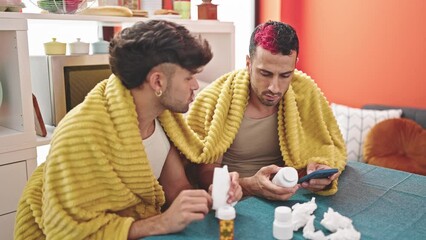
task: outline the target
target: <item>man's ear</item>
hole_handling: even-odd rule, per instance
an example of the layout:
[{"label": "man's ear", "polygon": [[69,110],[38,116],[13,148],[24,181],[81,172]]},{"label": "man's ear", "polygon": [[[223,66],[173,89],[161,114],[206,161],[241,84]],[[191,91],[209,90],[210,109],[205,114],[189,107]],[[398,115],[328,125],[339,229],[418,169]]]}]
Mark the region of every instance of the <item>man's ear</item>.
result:
[{"label": "man's ear", "polygon": [[162,90],[164,87],[164,78],[162,73],[153,69],[148,73],[147,80],[148,81],[150,86],[153,90],[154,92],[158,92]]},{"label": "man's ear", "polygon": [[248,55],[246,55],[246,67],[247,71],[249,71],[250,73],[251,61],[250,56]]}]

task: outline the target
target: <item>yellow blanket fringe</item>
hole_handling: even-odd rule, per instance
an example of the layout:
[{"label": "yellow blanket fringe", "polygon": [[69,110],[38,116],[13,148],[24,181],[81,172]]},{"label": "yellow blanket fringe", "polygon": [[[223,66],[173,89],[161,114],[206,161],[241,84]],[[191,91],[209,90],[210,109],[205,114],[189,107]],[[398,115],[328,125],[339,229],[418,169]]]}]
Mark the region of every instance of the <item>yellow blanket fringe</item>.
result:
[{"label": "yellow blanket fringe", "polygon": [[[283,99],[279,104],[277,133],[279,137],[280,147],[285,165],[300,169],[305,168],[309,162],[315,162],[337,168],[342,172],[346,164],[346,151],[344,142],[336,121],[327,101],[323,94],[311,78],[302,72],[296,70],[291,84]],[[204,148],[201,156],[202,162],[210,162],[222,155],[231,145],[238,131],[248,102],[250,81],[248,72],[244,70],[238,70],[222,76],[214,82],[198,95],[190,110],[187,121],[190,126],[204,143]],[[325,191],[318,192],[325,196],[333,194],[337,191],[337,181],[333,181],[331,188]]]},{"label": "yellow blanket fringe", "polygon": [[[46,162],[37,168],[27,184],[19,203],[15,228],[15,239],[63,239],[127,239],[128,230],[135,219],[146,218],[160,213],[160,209],[165,201],[164,192],[152,172],[144,150],[138,126],[137,115],[130,91],[124,88],[117,77],[113,76],[97,85],[88,95],[85,102],[76,107],[64,118],[56,129],[51,142],[51,149]],[[165,131],[178,148],[190,159],[197,159],[203,148],[202,142],[187,126],[182,115],[165,111],[159,119]]]}]

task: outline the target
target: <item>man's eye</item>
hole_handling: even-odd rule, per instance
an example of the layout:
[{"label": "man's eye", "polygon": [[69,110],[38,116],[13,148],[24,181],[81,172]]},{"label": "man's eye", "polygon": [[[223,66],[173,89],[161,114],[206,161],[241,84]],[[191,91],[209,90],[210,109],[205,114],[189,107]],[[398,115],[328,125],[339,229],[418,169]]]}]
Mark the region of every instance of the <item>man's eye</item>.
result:
[{"label": "man's eye", "polygon": [[292,75],[292,73],[282,73],[284,74],[280,74],[281,79],[282,78],[285,78],[286,79],[291,77]]},{"label": "man's eye", "polygon": [[259,73],[263,76],[268,76],[271,75],[267,72],[264,72],[262,71]]}]

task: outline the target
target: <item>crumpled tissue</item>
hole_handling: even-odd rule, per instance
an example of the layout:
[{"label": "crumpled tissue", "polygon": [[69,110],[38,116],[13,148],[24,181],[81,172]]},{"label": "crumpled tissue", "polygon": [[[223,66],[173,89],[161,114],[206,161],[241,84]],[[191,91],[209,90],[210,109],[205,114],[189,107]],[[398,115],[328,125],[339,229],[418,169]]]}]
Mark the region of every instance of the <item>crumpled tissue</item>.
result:
[{"label": "crumpled tissue", "polygon": [[330,233],[327,237],[328,240],[358,240],[361,238],[361,234],[357,231],[355,230],[353,226],[350,226],[352,227],[341,229],[343,228],[340,228],[335,232],[331,234]]},{"label": "crumpled tissue", "polygon": [[293,206],[292,216],[293,228],[294,231],[298,231],[303,226],[303,237],[307,239],[316,240],[358,240],[361,238],[361,234],[355,229],[350,218],[346,217],[335,211],[331,208],[328,209],[320,223],[327,229],[333,233],[326,236],[324,234],[321,230],[315,231],[314,222],[315,217],[312,213],[316,210],[317,206],[315,202],[315,197],[312,197],[311,201],[302,204],[298,203]]},{"label": "crumpled tissue", "polygon": [[310,202],[302,203],[303,204],[297,203],[292,206],[292,215],[293,229],[294,231],[298,231],[301,227],[305,226],[313,212],[316,210],[317,206],[315,202],[315,197],[312,197],[311,201]]},{"label": "crumpled tissue", "polygon": [[328,208],[328,211],[324,213],[324,216],[320,223],[326,228],[332,232],[336,232],[338,229],[342,229],[351,227],[352,225],[352,220],[347,217],[343,216],[339,213],[334,211],[332,208]]},{"label": "crumpled tissue", "polygon": [[314,222],[315,216],[313,215],[311,216],[310,216],[308,221],[303,229],[303,237],[307,239],[320,240],[327,240],[326,236],[324,234],[321,230],[315,231]]},{"label": "crumpled tissue", "polygon": [[361,234],[357,231],[355,229],[352,224],[352,220],[346,217],[335,211],[330,207],[324,215],[323,219],[320,223],[322,225],[333,233],[327,236],[328,239],[333,240],[358,240],[361,238]]}]

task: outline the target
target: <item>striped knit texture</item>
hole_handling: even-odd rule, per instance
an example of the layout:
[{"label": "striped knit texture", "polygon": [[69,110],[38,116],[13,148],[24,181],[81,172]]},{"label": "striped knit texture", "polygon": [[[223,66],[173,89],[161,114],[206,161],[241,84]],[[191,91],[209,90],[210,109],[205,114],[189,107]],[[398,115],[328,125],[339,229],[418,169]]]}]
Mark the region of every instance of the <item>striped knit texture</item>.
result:
[{"label": "striped knit texture", "polygon": [[[296,70],[290,86],[279,105],[278,116],[278,126],[277,133],[279,137],[280,147],[285,165],[300,169],[305,168],[309,162],[315,162],[337,168],[342,172],[346,164],[346,151],[344,141],[333,114],[325,97],[314,81],[303,72]],[[203,156],[205,162],[210,162],[212,158],[216,159],[225,153],[234,140],[240,126],[249,98],[250,77],[246,70],[236,70],[236,71],[223,75],[200,93],[195,100],[187,117],[187,121],[190,126],[204,143]],[[323,195],[330,195],[337,192],[337,181],[333,181],[331,188],[317,193]]]},{"label": "striped knit texture", "polygon": [[[146,218],[160,213],[160,209],[165,201],[164,191],[152,173],[140,136],[134,102],[129,90],[125,89],[113,74],[109,79],[100,83],[89,93],[84,102],[69,112],[56,129],[51,142],[51,148],[46,162],[38,167],[27,184],[19,203],[15,227],[15,239],[74,239],[127,239],[128,231],[133,220]],[[202,152],[202,141],[190,130],[181,114],[174,114],[166,111],[159,119],[171,139],[183,153],[193,159]]]}]

